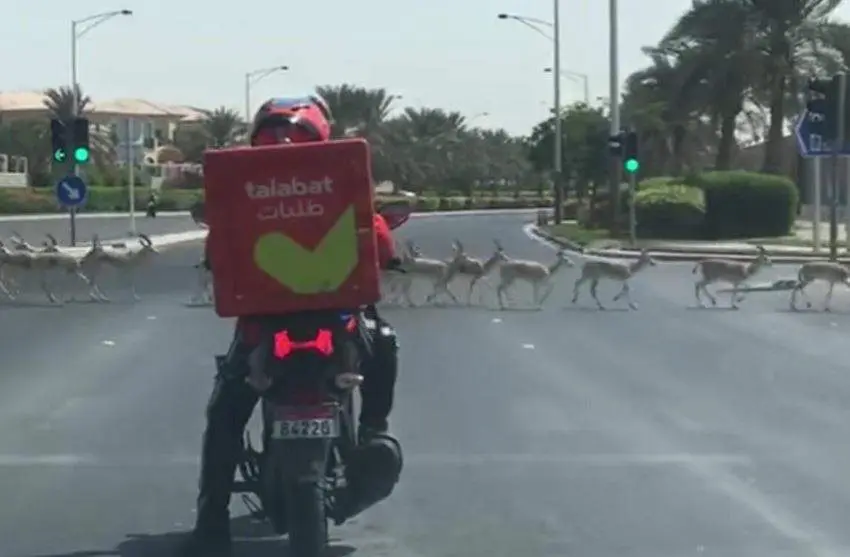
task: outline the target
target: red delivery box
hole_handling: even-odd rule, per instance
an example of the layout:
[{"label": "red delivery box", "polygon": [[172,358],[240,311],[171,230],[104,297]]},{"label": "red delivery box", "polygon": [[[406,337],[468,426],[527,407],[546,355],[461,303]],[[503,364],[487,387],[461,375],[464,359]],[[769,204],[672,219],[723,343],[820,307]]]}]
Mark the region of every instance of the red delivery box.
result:
[{"label": "red delivery box", "polygon": [[380,295],[380,278],[373,224],[373,195],[369,146],[364,139],[352,139],[319,143],[237,148],[207,151],[204,155],[205,215],[210,231],[207,242],[213,277],[216,313],[223,317],[288,313],[308,310],[349,309],[379,301]]}]

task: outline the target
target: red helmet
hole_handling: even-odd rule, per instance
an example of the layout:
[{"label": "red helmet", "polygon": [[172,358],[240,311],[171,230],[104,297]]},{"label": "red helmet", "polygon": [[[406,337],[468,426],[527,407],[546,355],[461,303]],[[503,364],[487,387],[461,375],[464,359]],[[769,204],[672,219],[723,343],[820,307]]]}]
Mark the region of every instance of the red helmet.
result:
[{"label": "red helmet", "polygon": [[274,98],[264,102],[255,116],[250,135],[251,146],[270,145],[286,142],[295,143],[330,140],[332,115],[326,101],[316,93],[307,96],[286,98]]}]

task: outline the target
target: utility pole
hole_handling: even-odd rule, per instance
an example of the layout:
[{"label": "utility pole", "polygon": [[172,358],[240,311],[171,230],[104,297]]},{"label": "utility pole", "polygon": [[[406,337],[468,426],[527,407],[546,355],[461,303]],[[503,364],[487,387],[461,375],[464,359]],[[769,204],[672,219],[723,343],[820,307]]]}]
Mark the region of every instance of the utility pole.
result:
[{"label": "utility pole", "polygon": [[[609,93],[610,113],[610,134],[612,138],[619,135],[621,131],[620,114],[620,104],[618,57],[618,0],[609,0],[609,83],[610,89]],[[622,167],[621,168],[622,148],[615,156],[611,148],[612,155],[609,167],[609,186],[613,209],[613,221],[612,226],[615,230],[620,220],[620,187]]]}]

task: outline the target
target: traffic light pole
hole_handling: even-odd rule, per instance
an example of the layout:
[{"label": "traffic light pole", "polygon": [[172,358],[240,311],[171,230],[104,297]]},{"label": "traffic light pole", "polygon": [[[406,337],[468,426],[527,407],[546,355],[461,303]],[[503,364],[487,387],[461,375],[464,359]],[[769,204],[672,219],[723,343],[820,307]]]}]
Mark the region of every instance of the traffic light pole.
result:
[{"label": "traffic light pole", "polygon": [[[77,72],[77,21],[71,21],[71,76],[72,98],[73,103],[72,108],[72,115],[75,119],[78,115],[79,100],[78,95]],[[71,148],[68,152],[70,163],[70,174],[77,175],[77,166],[73,150],[76,143],[74,136],[74,126],[70,126],[70,130],[67,131],[68,142]],[[71,246],[76,246],[76,207],[69,207],[70,227],[70,242]]]},{"label": "traffic light pole", "polygon": [[629,193],[630,191],[629,214],[630,239],[632,246],[636,246],[637,242],[637,230],[636,207],[635,199],[636,193],[636,178],[637,172],[630,172],[629,175]]},{"label": "traffic light pole", "polygon": [[832,165],[830,211],[830,259],[835,262],[838,257],[838,207],[840,200],[841,159],[840,154],[845,141],[845,131],[844,127],[845,113],[845,100],[847,93],[847,77],[845,73],[839,74],[839,88],[837,102],[836,138],[833,145],[831,161]]}]

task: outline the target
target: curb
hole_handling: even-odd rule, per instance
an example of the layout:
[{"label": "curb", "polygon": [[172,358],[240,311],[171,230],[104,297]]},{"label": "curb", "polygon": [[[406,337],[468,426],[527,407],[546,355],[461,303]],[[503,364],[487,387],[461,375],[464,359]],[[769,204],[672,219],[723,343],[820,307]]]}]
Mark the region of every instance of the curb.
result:
[{"label": "curb", "polygon": [[[587,249],[583,246],[541,230],[536,226],[532,226],[528,230],[537,237],[566,249],[586,256],[619,259],[637,259],[640,250],[628,249]],[[755,256],[757,252],[746,253],[738,251],[695,251],[691,252],[664,250],[650,250],[653,259],[658,261],[677,262],[697,262],[705,259],[716,258],[737,261],[751,261]],[[816,254],[796,254],[790,255],[773,254],[769,256],[773,263],[801,264],[807,262],[828,260],[828,255]],[[850,254],[838,258],[838,262],[850,265]]]},{"label": "curb", "polygon": [[[207,230],[194,230],[192,231],[154,235],[150,237],[154,247],[158,249],[171,247],[204,239],[207,234]],[[64,252],[72,254],[83,255],[88,252],[91,246],[91,242],[79,242],[77,246],[72,247],[68,246],[60,246],[60,249]],[[137,245],[138,237],[128,237],[130,238],[112,240],[104,243],[104,247],[108,247],[113,244],[124,243],[129,247]]]}]

